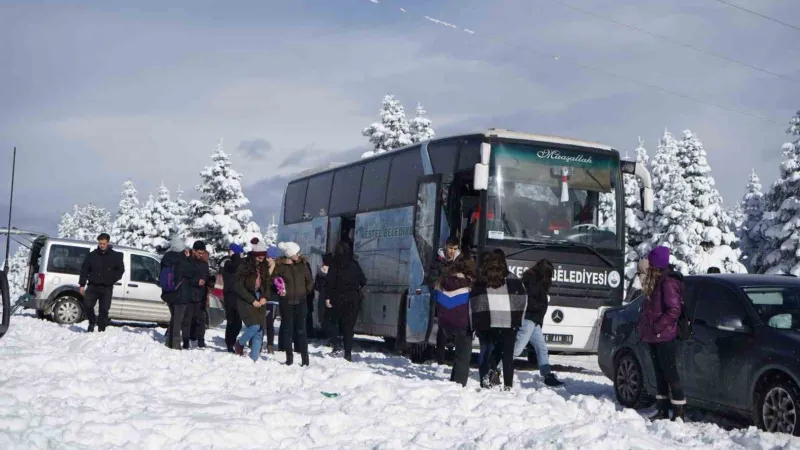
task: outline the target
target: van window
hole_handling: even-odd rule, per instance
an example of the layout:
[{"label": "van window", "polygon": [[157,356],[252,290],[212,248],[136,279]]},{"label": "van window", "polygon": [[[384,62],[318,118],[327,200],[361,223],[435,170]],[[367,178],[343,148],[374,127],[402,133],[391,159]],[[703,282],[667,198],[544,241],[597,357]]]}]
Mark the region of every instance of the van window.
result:
[{"label": "van window", "polygon": [[81,268],[84,260],[90,251],[90,249],[85,247],[80,247],[55,244],[50,247],[47,266],[47,272],[74,275],[80,275]]},{"label": "van window", "polygon": [[386,198],[386,206],[390,207],[414,204],[417,196],[417,186],[418,178],[424,174],[422,166],[421,156],[418,146],[395,155],[392,161]]},{"label": "van window", "polygon": [[158,283],[160,268],[160,262],[155,259],[150,257],[132,254],[131,257],[131,271],[130,276],[131,282],[138,282],[156,284]]}]

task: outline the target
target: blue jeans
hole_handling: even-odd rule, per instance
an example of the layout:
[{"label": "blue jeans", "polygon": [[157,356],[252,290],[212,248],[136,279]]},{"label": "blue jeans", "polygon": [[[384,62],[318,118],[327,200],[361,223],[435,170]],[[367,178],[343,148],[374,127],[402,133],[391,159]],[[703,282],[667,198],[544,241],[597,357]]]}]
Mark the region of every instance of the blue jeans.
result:
[{"label": "blue jeans", "polygon": [[253,361],[257,361],[259,358],[263,340],[263,328],[259,325],[252,325],[247,327],[239,338],[238,341],[240,345],[245,346],[249,341],[250,347],[250,357]]},{"label": "blue jeans", "polygon": [[547,376],[551,372],[548,355],[548,349],[545,341],[543,332],[540,326],[529,320],[523,320],[522,325],[517,334],[514,349],[514,353],[515,357],[520,355],[530,341],[536,353],[539,368],[541,376]]}]

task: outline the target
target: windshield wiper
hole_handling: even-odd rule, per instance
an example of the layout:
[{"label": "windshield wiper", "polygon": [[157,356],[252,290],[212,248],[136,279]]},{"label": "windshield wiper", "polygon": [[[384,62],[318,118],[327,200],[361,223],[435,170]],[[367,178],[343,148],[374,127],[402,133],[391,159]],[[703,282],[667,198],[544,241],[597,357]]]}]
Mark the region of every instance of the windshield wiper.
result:
[{"label": "windshield wiper", "polygon": [[520,245],[527,248],[506,255],[507,259],[535,248],[569,247],[586,249],[598,257],[611,268],[615,268],[613,262],[607,257],[601,253],[592,245],[583,243],[564,240],[557,240],[559,241],[539,242],[521,242]]}]

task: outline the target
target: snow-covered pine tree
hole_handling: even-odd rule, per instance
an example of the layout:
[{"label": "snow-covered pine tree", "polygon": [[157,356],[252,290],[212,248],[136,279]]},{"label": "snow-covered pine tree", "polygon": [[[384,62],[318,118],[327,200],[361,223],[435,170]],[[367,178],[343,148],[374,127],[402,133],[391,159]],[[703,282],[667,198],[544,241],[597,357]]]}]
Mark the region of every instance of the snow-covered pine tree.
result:
[{"label": "snow-covered pine tree", "polygon": [[189,219],[189,205],[183,198],[184,191],[183,193],[180,186],[177,187],[175,200],[171,202],[170,206],[177,225],[177,235],[183,238],[188,237]]},{"label": "snow-covered pine tree", "polygon": [[382,101],[382,107],[379,112],[380,122],[374,122],[362,131],[362,135],[368,138],[373,148],[372,153],[367,152],[361,157],[367,157],[382,153],[411,144],[412,143],[409,124],[408,124],[403,107],[399,101],[391,94],[387,94]]},{"label": "snow-covered pine tree", "polygon": [[83,241],[94,241],[100,233],[111,231],[111,216],[109,212],[103,208],[97,207],[92,204],[84,206],[74,205],[72,213],[64,213],[58,226],[58,237],[64,239],[71,239]]},{"label": "snow-covered pine tree", "polygon": [[749,177],[744,196],[740,203],[740,207],[743,214],[743,222],[739,230],[738,235],[740,239],[740,248],[742,252],[742,259],[751,272],[758,272],[760,251],[764,241],[763,236],[763,231],[760,226],[764,213],[764,196],[758,175],[757,175],[754,169]]},{"label": "snow-covered pine tree", "polygon": [[415,117],[410,122],[409,126],[411,137],[411,142],[414,143],[430,140],[435,136],[435,132],[432,126],[432,121],[426,117],[426,111],[419,102],[415,111]]},{"label": "snow-covered pine tree", "polygon": [[266,230],[264,234],[264,241],[265,245],[269,246],[278,244],[278,226],[275,222],[275,217],[273,216],[271,221]]},{"label": "snow-covered pine tree", "polygon": [[800,111],[791,119],[787,133],[795,137],[794,142],[783,144],[783,160],[780,166],[780,177],[773,185],[771,191],[766,197],[768,212],[764,213],[759,227],[764,231],[765,242],[760,251],[761,255],[758,259],[758,271],[764,273],[790,273],[796,275],[800,275],[800,200]]},{"label": "snow-covered pine tree", "polygon": [[155,199],[151,195],[142,210],[142,216],[145,221],[145,236],[142,241],[142,248],[148,251],[160,253],[165,253],[169,246],[170,239],[179,232],[179,224],[174,212],[175,208],[174,204],[171,200],[169,190],[162,184]]},{"label": "snow-covered pine tree", "polygon": [[262,238],[260,227],[256,222],[250,222],[246,225],[243,237],[243,247],[247,253],[252,250],[252,244],[251,242],[254,237],[259,239],[260,242]]},{"label": "snow-covered pine tree", "polygon": [[[703,225],[702,240],[700,244],[704,251],[709,252],[717,247],[727,246],[733,249],[738,246],[739,241],[734,232],[730,227],[731,220],[722,204],[722,197],[715,186],[714,177],[711,176],[711,167],[708,162],[703,144],[691,130],[685,130],[678,146],[678,160],[683,170],[683,177],[689,186],[691,201],[697,215],[695,220]],[[742,272],[744,267],[737,263],[739,256],[737,250],[732,250],[736,255],[735,261],[720,261],[717,265],[730,269],[735,267],[735,272]],[[698,267],[697,270],[705,272],[706,267]]]},{"label": "snow-covered pine tree", "polygon": [[30,251],[27,247],[19,246],[13,256],[9,260],[9,267],[8,278],[10,297],[12,305],[21,295],[25,294],[28,271],[28,266],[30,255]]},{"label": "snow-covered pine tree", "polygon": [[644,254],[651,248],[661,244],[671,248],[671,263],[675,265],[676,269],[685,274],[694,273],[701,262],[699,252],[703,227],[695,220],[697,213],[691,201],[691,190],[683,175],[683,170],[678,160],[678,143],[667,130],[660,141],[658,149],[652,162],[652,171],[654,190],[657,194],[654,213],[648,216],[652,237],[648,242],[640,245],[640,254]]},{"label": "snow-covered pine tree", "polygon": [[[641,202],[641,186],[638,178],[634,175],[623,175],[625,211],[626,247],[625,260],[625,277],[626,285],[633,280],[636,274],[636,265],[641,257],[638,250],[641,245],[648,240],[649,235],[644,213]],[[639,137],[639,144],[635,151],[635,159],[638,164],[648,165],[649,159],[642,139]]]},{"label": "snow-covered pine tree", "polygon": [[132,181],[128,180],[123,185],[124,189],[122,195],[117,216],[113,224],[111,235],[113,243],[122,246],[127,246],[137,248],[142,248],[142,240],[145,236],[145,223],[141,216],[141,211],[139,205],[138,194]]},{"label": "snow-covered pine tree", "polygon": [[189,211],[190,223],[189,233],[192,238],[203,240],[210,248],[211,258],[218,259],[223,256],[231,243],[244,244],[245,228],[252,218],[252,212],[244,207],[250,203],[242,191],[241,182],[242,176],[232,168],[232,164],[220,140],[215,151],[212,155],[212,164],[200,172],[202,183],[196,187],[202,197],[190,203]]},{"label": "snow-covered pine tree", "polygon": [[608,193],[599,193],[598,216],[599,227],[605,229],[616,230],[616,195],[613,189]]}]

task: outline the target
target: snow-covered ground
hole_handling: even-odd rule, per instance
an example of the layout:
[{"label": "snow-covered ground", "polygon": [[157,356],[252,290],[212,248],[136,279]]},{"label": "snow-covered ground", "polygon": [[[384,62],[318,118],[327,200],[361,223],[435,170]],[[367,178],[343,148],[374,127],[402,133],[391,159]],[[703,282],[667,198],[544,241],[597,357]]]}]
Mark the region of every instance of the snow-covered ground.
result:
[{"label": "snow-covered ground", "polygon": [[[435,365],[413,365],[404,358],[383,353],[380,346],[362,343],[352,363],[324,356],[330,348],[312,345],[311,367],[285,366],[281,355],[254,363],[250,360],[225,353],[221,329],[209,330],[207,350],[173,351],[163,347],[163,328],[110,327],[105,334],[86,334],[83,327],[64,327],[25,315],[13,317],[10,333],[0,341],[0,448],[16,449],[33,448],[170,448],[382,448],[535,448],[650,449],[682,447],[767,449],[800,447],[800,439],[761,432],[753,428],[726,430],[713,423],[648,422],[637,412],[620,408],[614,401],[611,383],[599,372],[592,356],[554,356],[553,361],[566,383],[565,389],[547,389],[536,371],[518,371],[513,391],[480,391],[475,372],[466,389],[448,382],[449,368]],[[331,399],[322,392],[340,394]]]}]

